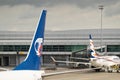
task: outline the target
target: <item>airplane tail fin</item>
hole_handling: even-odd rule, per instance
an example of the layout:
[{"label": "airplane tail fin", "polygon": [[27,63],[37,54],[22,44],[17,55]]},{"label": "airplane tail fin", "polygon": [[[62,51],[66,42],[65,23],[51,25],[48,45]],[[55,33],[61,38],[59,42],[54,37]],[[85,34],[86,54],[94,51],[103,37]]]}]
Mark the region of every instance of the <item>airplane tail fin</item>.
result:
[{"label": "airplane tail fin", "polygon": [[43,10],[41,14],[41,16],[39,22],[38,27],[37,27],[32,40],[28,53],[26,59],[20,64],[16,67],[15,66],[14,70],[39,70],[40,69],[41,61],[42,48],[43,44],[44,36],[44,32],[46,17],[46,12],[48,11],[44,10]]},{"label": "airplane tail fin", "polygon": [[95,51],[95,49],[92,38],[91,34],[89,35],[90,43],[90,48],[91,58],[94,58],[98,56],[98,55]]}]

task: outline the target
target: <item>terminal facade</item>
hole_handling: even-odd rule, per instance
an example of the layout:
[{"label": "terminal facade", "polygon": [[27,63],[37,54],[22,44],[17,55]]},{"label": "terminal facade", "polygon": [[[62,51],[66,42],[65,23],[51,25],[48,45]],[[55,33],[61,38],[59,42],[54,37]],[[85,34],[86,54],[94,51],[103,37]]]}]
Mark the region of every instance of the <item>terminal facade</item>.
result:
[{"label": "terminal facade", "polygon": [[[54,56],[57,60],[68,60],[72,53],[72,52],[84,49],[87,49],[89,46],[89,34],[91,34],[93,38],[94,44],[96,46],[101,46],[101,44],[106,47],[104,51],[105,51],[107,55],[116,55],[120,56],[120,29],[104,29],[102,32],[102,44],[101,41],[101,31],[98,29],[87,29],[83,30],[78,30],[60,31],[45,31],[45,35],[43,48],[42,61],[42,65],[46,65],[50,63],[51,61],[50,56]],[[21,62],[23,60],[24,60],[29,49],[32,39],[34,32],[27,31],[25,32],[21,31],[17,32],[13,31],[1,31],[0,34],[0,66],[15,66]]]}]

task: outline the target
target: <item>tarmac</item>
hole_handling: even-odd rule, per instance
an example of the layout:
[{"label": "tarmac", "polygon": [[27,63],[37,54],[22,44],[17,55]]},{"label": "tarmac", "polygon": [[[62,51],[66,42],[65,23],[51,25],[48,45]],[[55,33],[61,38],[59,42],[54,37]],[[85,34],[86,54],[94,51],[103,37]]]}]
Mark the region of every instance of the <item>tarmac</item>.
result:
[{"label": "tarmac", "polygon": [[[97,72],[90,70],[92,71],[86,71],[78,72],[70,73],[55,75],[46,77],[42,80],[120,80],[120,73],[112,72],[114,73],[101,72]],[[47,70],[44,68],[41,69],[46,71],[44,72],[47,73],[52,73],[64,71],[73,70],[75,69],[64,68],[62,68],[52,69],[53,70],[47,69]],[[8,69],[12,69],[12,67],[11,67]]]},{"label": "tarmac", "polygon": [[[120,80],[120,73],[115,73],[117,72],[112,73],[102,72],[88,71],[84,71],[86,72],[77,72],[64,74],[49,76],[44,78],[44,80]],[[46,73],[50,73],[53,72],[51,73],[55,72],[68,70],[70,69],[62,69],[60,68],[56,70],[45,70]]]}]

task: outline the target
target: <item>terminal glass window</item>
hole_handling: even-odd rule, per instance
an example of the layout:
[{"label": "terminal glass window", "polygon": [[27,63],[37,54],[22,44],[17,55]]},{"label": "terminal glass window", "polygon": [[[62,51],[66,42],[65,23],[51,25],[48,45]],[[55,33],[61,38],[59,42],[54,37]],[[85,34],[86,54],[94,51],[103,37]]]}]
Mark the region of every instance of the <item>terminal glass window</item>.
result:
[{"label": "terminal glass window", "polygon": [[107,45],[107,52],[120,52],[120,45]]},{"label": "terminal glass window", "polygon": [[28,51],[29,47],[29,45],[0,45],[0,51]]},{"label": "terminal glass window", "polygon": [[[71,52],[83,49],[87,48],[87,45],[43,45],[43,51],[48,52]],[[28,45],[0,45],[0,51],[28,51],[30,46]]]},{"label": "terminal glass window", "polygon": [[83,49],[87,48],[87,45],[44,45],[43,47],[43,51],[47,52],[51,51],[49,52],[70,52]]}]

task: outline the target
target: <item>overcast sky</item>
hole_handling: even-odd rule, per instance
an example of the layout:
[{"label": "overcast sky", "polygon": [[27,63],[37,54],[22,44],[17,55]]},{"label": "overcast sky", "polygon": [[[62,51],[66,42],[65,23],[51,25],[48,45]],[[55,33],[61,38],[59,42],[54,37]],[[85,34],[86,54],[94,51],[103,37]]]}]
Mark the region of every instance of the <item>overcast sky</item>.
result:
[{"label": "overcast sky", "polygon": [[40,13],[42,9],[46,9],[47,11],[46,30],[54,30],[52,31],[61,30],[66,30],[91,29],[100,29],[101,20],[101,12],[98,8],[99,5],[104,5],[103,16],[103,26],[104,30],[106,28],[114,29],[115,28],[120,29],[120,0],[0,0],[0,31],[34,31],[37,25],[39,19]]}]

